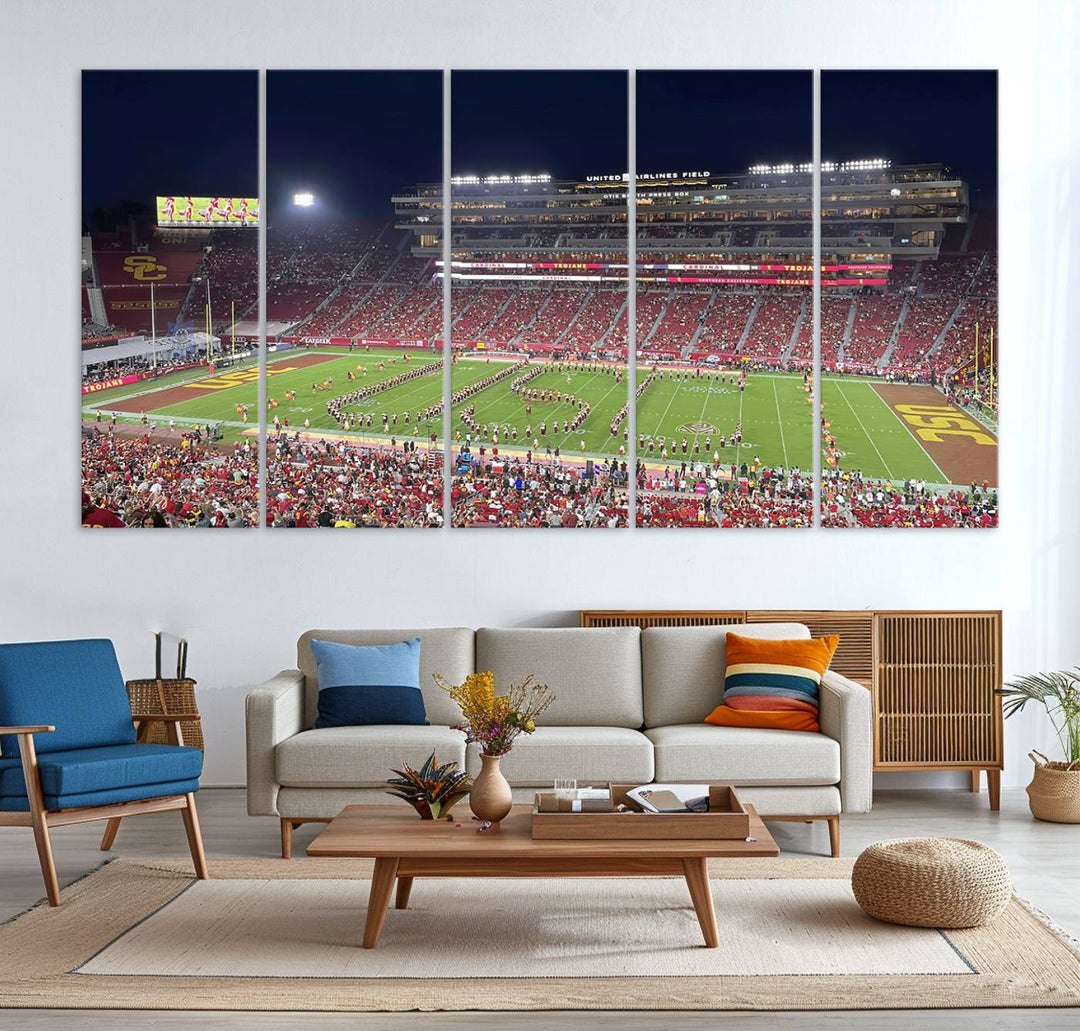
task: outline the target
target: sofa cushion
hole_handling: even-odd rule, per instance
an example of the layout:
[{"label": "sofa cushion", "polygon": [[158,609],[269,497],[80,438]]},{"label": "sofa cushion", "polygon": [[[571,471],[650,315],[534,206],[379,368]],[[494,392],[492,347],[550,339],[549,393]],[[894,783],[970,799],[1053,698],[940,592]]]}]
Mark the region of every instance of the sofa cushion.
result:
[{"label": "sofa cushion", "polygon": [[537,721],[545,726],[641,728],[643,720],[641,685],[640,630],[636,627],[611,628],[479,629],[476,636],[476,670],[494,672],[497,693],[504,693],[510,683],[520,683],[530,673],[550,687],[555,700]]},{"label": "sofa cushion", "polygon": [[654,727],[701,722],[721,702],[726,668],[726,636],[730,631],[744,637],[778,639],[810,638],[807,626],[795,623],[762,623],[720,626],[645,628],[641,640],[644,718],[645,727]]},{"label": "sofa cushion", "polygon": [[432,723],[449,726],[461,718],[457,707],[445,692],[435,686],[432,674],[439,672],[451,683],[461,683],[469,673],[474,672],[474,630],[467,628],[430,628],[424,629],[351,630],[314,630],[304,633],[298,640],[298,667],[305,677],[305,727],[313,727],[317,717],[319,685],[317,667],[310,645],[311,639],[354,645],[392,645],[418,636],[421,642],[419,680],[428,720]]},{"label": "sofa cushion", "polygon": [[[0,726],[55,725],[55,732],[35,734],[35,749],[39,753],[134,742],[135,736],[128,697],[112,643],[104,638],[0,645]],[[15,735],[0,737],[0,750],[4,756],[19,757]]]},{"label": "sofa cushion", "polygon": [[651,728],[644,732],[655,746],[655,778],[658,782],[709,781],[745,785],[830,785],[840,781],[840,750],[838,742],[824,734],[808,732],[794,733],[782,730],[724,727],[695,723],[691,724]]},{"label": "sofa cushion", "polygon": [[[552,787],[555,779],[576,779],[581,785],[607,782],[648,783],[653,779],[653,747],[645,735],[636,730],[618,727],[561,727],[541,726],[531,735],[519,735],[509,753],[503,756],[499,766],[512,787]],[[474,777],[480,773],[481,765],[478,745],[469,745],[466,769]]]},{"label": "sofa cushion", "polygon": [[307,730],[287,739],[276,746],[275,755],[278,782],[283,785],[298,787],[380,787],[405,761],[417,769],[434,750],[441,763],[456,761],[461,769],[465,769],[465,735],[446,726],[371,725]]},{"label": "sofa cushion", "polygon": [[309,644],[317,664],[319,687],[317,728],[382,724],[426,725],[428,721],[419,684],[420,638],[415,638],[392,645],[372,646],[347,645],[313,638]]},{"label": "sofa cushion", "polygon": [[705,719],[706,723],[722,726],[782,729],[792,731],[819,732],[819,691],[821,680],[839,641],[837,634],[808,639],[774,640],[748,638],[730,632],[726,640],[727,664],[723,700]]},{"label": "sofa cushion", "polygon": [[738,788],[738,796],[743,803],[754,806],[758,814],[766,818],[770,816],[814,816],[818,817],[840,815],[842,811],[840,790],[834,785],[773,787],[750,785]]}]

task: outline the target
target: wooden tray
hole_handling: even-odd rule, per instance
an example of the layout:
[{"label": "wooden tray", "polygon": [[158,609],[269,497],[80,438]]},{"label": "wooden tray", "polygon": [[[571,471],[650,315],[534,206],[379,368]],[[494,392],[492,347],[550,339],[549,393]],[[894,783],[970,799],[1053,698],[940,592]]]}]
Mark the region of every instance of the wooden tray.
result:
[{"label": "wooden tray", "polygon": [[642,812],[626,794],[637,785],[610,784],[613,805],[623,804],[633,808],[632,812],[590,813],[540,813],[534,808],[532,816],[532,838],[544,839],[747,839],[750,833],[750,817],[731,785],[707,785],[711,810],[706,813],[657,814]]}]

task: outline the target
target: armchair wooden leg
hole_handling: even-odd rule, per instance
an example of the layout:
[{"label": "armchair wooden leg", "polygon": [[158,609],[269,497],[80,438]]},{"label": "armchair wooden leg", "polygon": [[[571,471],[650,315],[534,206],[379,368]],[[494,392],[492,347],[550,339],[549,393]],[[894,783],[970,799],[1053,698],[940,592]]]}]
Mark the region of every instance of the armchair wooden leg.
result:
[{"label": "armchair wooden leg", "polygon": [[33,830],[48,901],[51,907],[58,907],[61,903],[60,894],[48,829],[43,813],[34,813]]},{"label": "armchair wooden leg", "polygon": [[181,810],[196,875],[200,880],[210,879],[206,862],[193,792],[185,795],[187,804],[185,808]]},{"label": "armchair wooden leg", "polygon": [[294,825],[290,819],[283,818],[280,820],[281,838],[281,854],[283,859],[287,860],[292,858],[292,841]]},{"label": "armchair wooden leg", "polygon": [[112,849],[118,832],[121,821],[121,818],[111,818],[107,823],[105,831],[103,835],[100,847],[100,851],[108,851]]},{"label": "armchair wooden leg", "polygon": [[19,734],[19,748],[22,768],[30,807],[33,831],[49,905],[55,908],[61,904],[60,894],[53,856],[40,780],[35,748],[32,734]]},{"label": "armchair wooden leg", "polygon": [[828,818],[829,835],[831,855],[834,859],[840,856],[840,820],[839,816],[833,816]]}]

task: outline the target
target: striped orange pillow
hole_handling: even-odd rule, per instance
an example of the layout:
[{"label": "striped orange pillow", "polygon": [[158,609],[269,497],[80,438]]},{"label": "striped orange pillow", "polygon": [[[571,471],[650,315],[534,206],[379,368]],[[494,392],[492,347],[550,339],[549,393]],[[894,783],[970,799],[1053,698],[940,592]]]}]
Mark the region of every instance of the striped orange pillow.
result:
[{"label": "striped orange pillow", "polygon": [[705,722],[716,725],[819,732],[818,718],[820,681],[840,641],[837,635],[795,640],[769,640],[728,634],[726,638],[727,662],[723,702],[706,717]]}]

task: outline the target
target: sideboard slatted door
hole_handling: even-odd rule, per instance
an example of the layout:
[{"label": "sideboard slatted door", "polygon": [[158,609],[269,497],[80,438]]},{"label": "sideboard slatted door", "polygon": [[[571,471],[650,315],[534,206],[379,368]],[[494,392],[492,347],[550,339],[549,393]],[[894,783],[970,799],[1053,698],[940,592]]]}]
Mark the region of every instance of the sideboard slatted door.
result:
[{"label": "sideboard slatted door", "polygon": [[874,631],[874,612],[869,610],[751,610],[746,613],[746,623],[785,622],[801,623],[808,627],[814,638],[836,633],[840,638],[837,650],[830,664],[830,669],[869,688],[872,684],[874,665],[873,649]]},{"label": "sideboard slatted door", "polygon": [[1000,770],[1003,764],[1001,699],[995,692],[1001,687],[1001,617],[999,612],[879,612],[876,619],[875,738],[875,769],[939,768]]},{"label": "sideboard slatted door", "polygon": [[608,627],[637,626],[643,629],[651,627],[679,627],[739,624],[745,622],[745,610],[582,610],[580,614],[580,626],[585,627]]}]

